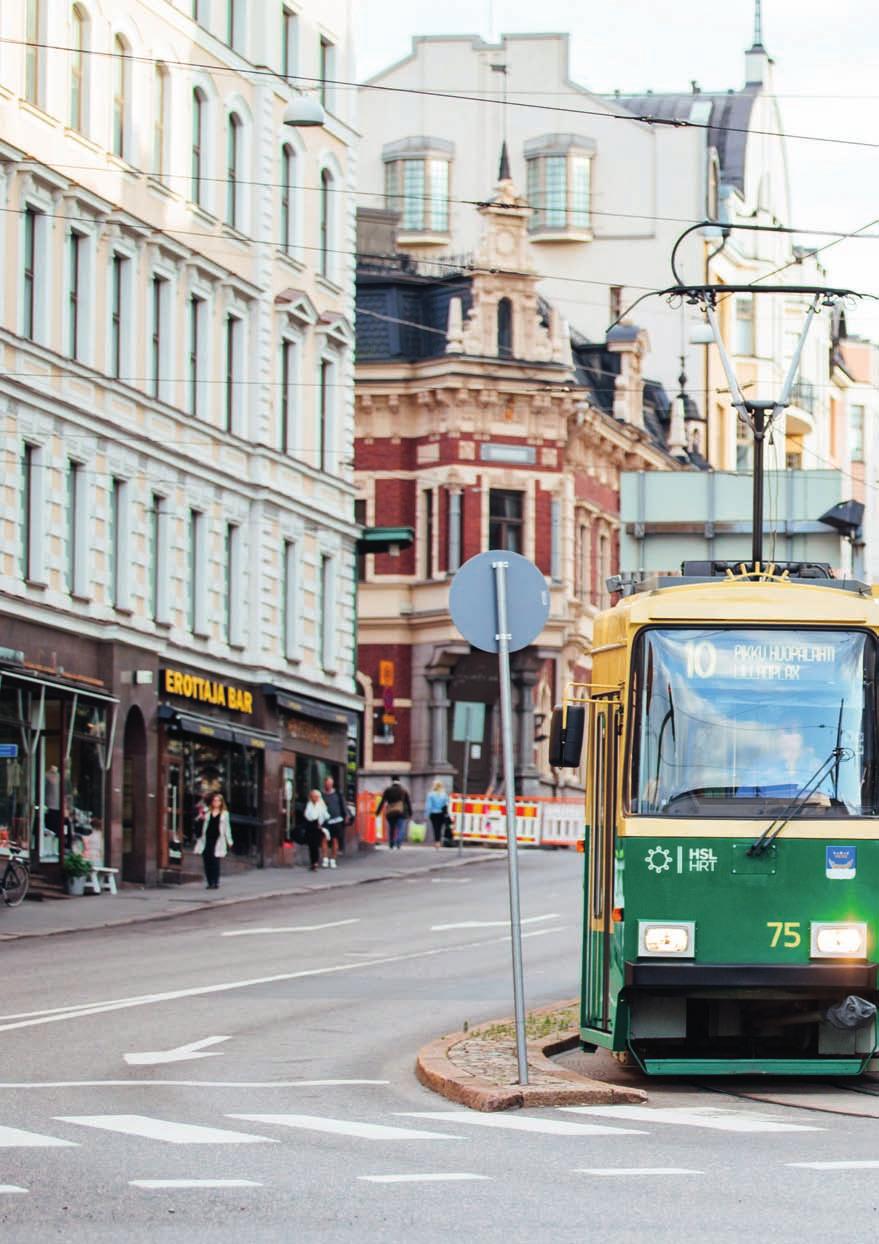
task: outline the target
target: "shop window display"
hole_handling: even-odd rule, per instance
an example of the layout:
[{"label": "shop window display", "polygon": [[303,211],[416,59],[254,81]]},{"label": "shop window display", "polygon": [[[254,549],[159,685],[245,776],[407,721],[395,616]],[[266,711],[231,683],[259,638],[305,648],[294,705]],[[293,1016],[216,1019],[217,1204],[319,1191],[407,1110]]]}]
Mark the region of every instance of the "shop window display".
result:
[{"label": "shop window display", "polygon": [[222,742],[185,738],[179,744],[183,759],[182,823],[180,829],[184,849],[192,850],[201,830],[201,825],[212,795],[217,791],[223,794],[229,808],[234,842],[232,854],[255,859],[259,857],[261,846],[261,828],[260,805],[263,765],[262,754],[258,749],[226,744]]},{"label": "shop window display", "polygon": [[29,821],[30,791],[28,752],[29,744],[27,716],[29,707],[29,697],[19,689],[0,687],[0,744],[4,753],[0,760],[0,846],[12,843],[25,848],[29,846],[28,825]]}]

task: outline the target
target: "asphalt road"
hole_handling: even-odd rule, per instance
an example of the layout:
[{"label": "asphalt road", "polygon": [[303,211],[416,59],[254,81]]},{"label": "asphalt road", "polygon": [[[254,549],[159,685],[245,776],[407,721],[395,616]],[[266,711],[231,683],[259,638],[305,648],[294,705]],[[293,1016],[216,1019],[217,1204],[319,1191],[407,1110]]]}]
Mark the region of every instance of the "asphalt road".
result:
[{"label": "asphalt road", "polygon": [[[751,1086],[730,1085],[651,1085],[649,1106],[580,1112],[537,1110],[490,1116],[462,1111],[418,1086],[411,1071],[416,1048],[438,1034],[511,1012],[510,948],[505,936],[506,872],[501,858],[448,876],[425,876],[222,910],[177,921],[7,944],[0,1021],[0,1228],[4,1241],[341,1241],[553,1240],[676,1241],[686,1238],[865,1241],[875,1235],[879,1197],[879,1098],[831,1085],[760,1086],[781,1101],[754,1101]],[[527,1003],[534,1006],[576,993],[578,968],[579,858],[563,852],[521,858]]]}]

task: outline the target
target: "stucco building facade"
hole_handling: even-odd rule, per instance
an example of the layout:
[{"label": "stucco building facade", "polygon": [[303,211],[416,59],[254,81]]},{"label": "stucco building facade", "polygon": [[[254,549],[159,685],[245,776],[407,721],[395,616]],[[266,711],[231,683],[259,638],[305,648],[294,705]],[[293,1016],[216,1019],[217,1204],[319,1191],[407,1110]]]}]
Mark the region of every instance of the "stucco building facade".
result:
[{"label": "stucco building facade", "polygon": [[[0,614],[4,629],[0,727],[16,756],[0,776],[0,829],[30,846],[34,867],[54,879],[73,838],[128,880],[150,883],[186,871],[202,799],[221,788],[231,806],[236,858],[245,863],[283,863],[287,815],[326,771],[342,782],[355,746],[361,705],[354,678],[353,339],[353,100],[334,85],[350,73],[347,4],[101,0],[23,0],[0,13],[0,203],[3,483],[0,498]],[[283,124],[299,73],[313,81],[327,113],[324,126],[299,130]]]}]

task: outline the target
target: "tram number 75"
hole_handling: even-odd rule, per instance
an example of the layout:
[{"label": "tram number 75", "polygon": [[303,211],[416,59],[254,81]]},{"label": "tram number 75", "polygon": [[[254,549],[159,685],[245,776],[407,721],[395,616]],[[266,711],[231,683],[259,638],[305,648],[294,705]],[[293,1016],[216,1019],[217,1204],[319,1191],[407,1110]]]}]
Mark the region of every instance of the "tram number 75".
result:
[{"label": "tram number 75", "polygon": [[786,948],[795,948],[800,946],[802,940],[800,930],[802,922],[788,922],[772,921],[767,923],[767,927],[773,931],[770,943],[771,948],[776,948],[780,943]]}]

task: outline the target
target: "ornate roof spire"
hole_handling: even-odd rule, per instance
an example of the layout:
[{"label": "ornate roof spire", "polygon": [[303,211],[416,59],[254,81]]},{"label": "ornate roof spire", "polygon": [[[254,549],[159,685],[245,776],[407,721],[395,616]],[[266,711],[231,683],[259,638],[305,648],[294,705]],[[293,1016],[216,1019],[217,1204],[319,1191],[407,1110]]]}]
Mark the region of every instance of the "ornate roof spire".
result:
[{"label": "ornate roof spire", "polygon": [[762,0],[755,0],[754,23],[754,33],[752,49],[764,49],[762,26]]},{"label": "ornate roof spire", "polygon": [[502,143],[499,166],[498,178],[498,182],[511,180],[511,175],[508,151],[506,140]]}]

